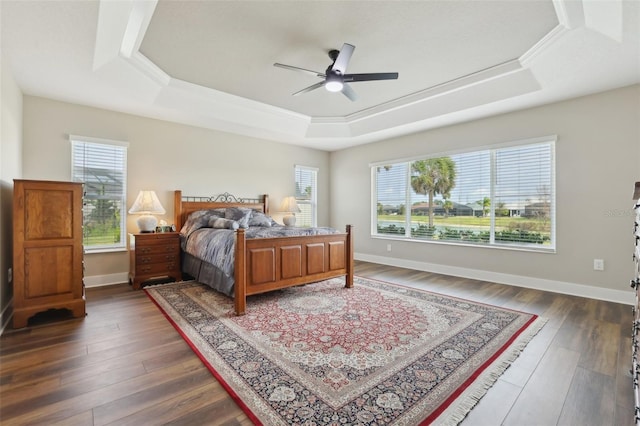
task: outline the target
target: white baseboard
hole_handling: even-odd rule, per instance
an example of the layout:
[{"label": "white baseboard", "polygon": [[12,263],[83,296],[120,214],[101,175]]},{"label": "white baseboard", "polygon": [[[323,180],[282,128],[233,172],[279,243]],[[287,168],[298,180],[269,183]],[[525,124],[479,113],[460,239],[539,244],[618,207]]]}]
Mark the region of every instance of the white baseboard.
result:
[{"label": "white baseboard", "polygon": [[595,287],[581,284],[508,274],[437,264],[367,254],[355,253],[354,258],[358,260],[387,265],[466,278],[546,291],[630,305],[635,304],[635,296],[633,291],[625,291]]},{"label": "white baseboard", "polygon": [[117,284],[128,283],[128,272],[122,272],[120,273],[104,275],[84,276],[84,283],[86,288],[93,287],[97,287]]}]

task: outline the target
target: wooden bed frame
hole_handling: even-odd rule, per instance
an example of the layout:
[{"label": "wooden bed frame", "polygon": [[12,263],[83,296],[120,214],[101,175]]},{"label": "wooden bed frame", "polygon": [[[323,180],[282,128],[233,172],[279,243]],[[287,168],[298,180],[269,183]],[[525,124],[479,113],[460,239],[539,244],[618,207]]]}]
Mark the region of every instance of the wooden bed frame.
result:
[{"label": "wooden bed frame", "polygon": [[[245,230],[241,228],[236,231],[234,276],[235,284],[235,313],[240,316],[245,313],[247,296],[298,285],[316,282],[335,277],[345,276],[345,287],[352,288],[354,272],[352,226],[347,224],[345,233],[323,235],[246,239]],[[176,229],[180,230],[190,214],[197,210],[234,207],[246,207],[261,211],[268,215],[268,194],[255,199],[245,198],[238,198],[228,193],[221,194],[215,197],[199,197],[183,196],[181,189],[174,192],[174,212]]]}]

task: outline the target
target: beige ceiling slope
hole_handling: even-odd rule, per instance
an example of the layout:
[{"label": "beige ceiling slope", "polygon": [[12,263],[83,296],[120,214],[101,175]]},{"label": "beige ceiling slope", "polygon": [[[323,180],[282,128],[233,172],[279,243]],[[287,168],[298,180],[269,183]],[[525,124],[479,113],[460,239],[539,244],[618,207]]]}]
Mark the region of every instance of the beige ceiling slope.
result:
[{"label": "beige ceiling slope", "polygon": [[[279,140],[281,136],[288,137],[292,134],[299,138],[303,136],[310,118],[217,90],[193,84],[189,82],[173,78],[139,52],[139,47],[152,16],[157,2],[151,1],[102,1],[100,3],[96,39],[96,44],[93,67],[95,73],[104,73],[106,80],[120,80],[119,88],[126,87],[131,94],[149,106],[154,117],[172,121],[252,136]],[[287,132],[280,131],[287,128]]]},{"label": "beige ceiling slope", "polygon": [[[2,1],[2,53],[24,93],[330,151],[395,136],[538,105],[640,82],[640,2],[613,0],[604,2],[571,0],[543,1],[431,1],[347,2],[341,1],[267,2],[269,1],[82,1],[30,2]],[[290,94],[319,81],[313,76],[273,67],[275,61],[322,72],[331,63],[326,52],[346,42],[356,45],[347,72],[400,72],[399,80],[355,83],[351,86],[360,96],[356,103],[339,94],[319,89],[295,98]]]}]

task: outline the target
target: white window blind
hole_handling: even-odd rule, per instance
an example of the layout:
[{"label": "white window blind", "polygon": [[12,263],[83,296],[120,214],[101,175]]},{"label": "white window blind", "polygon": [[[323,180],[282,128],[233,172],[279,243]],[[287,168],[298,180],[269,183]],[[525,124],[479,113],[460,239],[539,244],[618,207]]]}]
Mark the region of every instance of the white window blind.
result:
[{"label": "white window blind", "polygon": [[295,187],[296,185],[295,196],[296,200],[301,212],[296,214],[296,226],[305,227],[313,227],[317,226],[317,177],[318,169],[309,167],[295,165]]},{"label": "white window blind", "polygon": [[550,140],[540,143],[523,144],[403,162],[372,166],[374,227],[372,234],[390,237],[399,236],[420,240],[550,249],[555,248],[554,141]]},{"label": "white window blind", "polygon": [[123,142],[109,141],[77,136],[70,136],[72,147],[72,181],[84,183],[83,230],[83,243],[86,251],[92,251],[124,248],[126,244],[125,236],[126,232],[126,208],[127,144]]},{"label": "white window blind", "polygon": [[395,163],[374,167],[373,176],[375,180],[377,190],[376,197],[376,210],[377,214],[376,229],[375,233],[398,235],[405,235],[407,229],[406,224],[406,218],[408,201],[407,184],[408,163]]}]

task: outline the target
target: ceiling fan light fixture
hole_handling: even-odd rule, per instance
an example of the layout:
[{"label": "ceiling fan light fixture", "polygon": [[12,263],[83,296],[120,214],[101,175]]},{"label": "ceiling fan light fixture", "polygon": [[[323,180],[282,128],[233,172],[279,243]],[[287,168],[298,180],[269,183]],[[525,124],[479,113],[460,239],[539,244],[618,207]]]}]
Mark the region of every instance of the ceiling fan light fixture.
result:
[{"label": "ceiling fan light fixture", "polygon": [[343,83],[341,78],[337,75],[333,74],[329,74],[326,78],[325,87],[327,91],[334,92],[340,92],[343,88]]},{"label": "ceiling fan light fixture", "polygon": [[278,67],[306,73],[322,78],[323,80],[294,93],[293,96],[295,96],[312,91],[324,86],[327,91],[332,92],[342,92],[350,101],[357,101],[357,95],[348,83],[352,83],[365,81],[386,80],[393,80],[398,78],[398,72],[388,73],[366,73],[350,74],[346,73],[347,67],[354,50],[355,46],[344,42],[341,50],[332,50],[328,52],[330,58],[333,62],[323,73],[294,66],[274,62],[274,66]]}]

